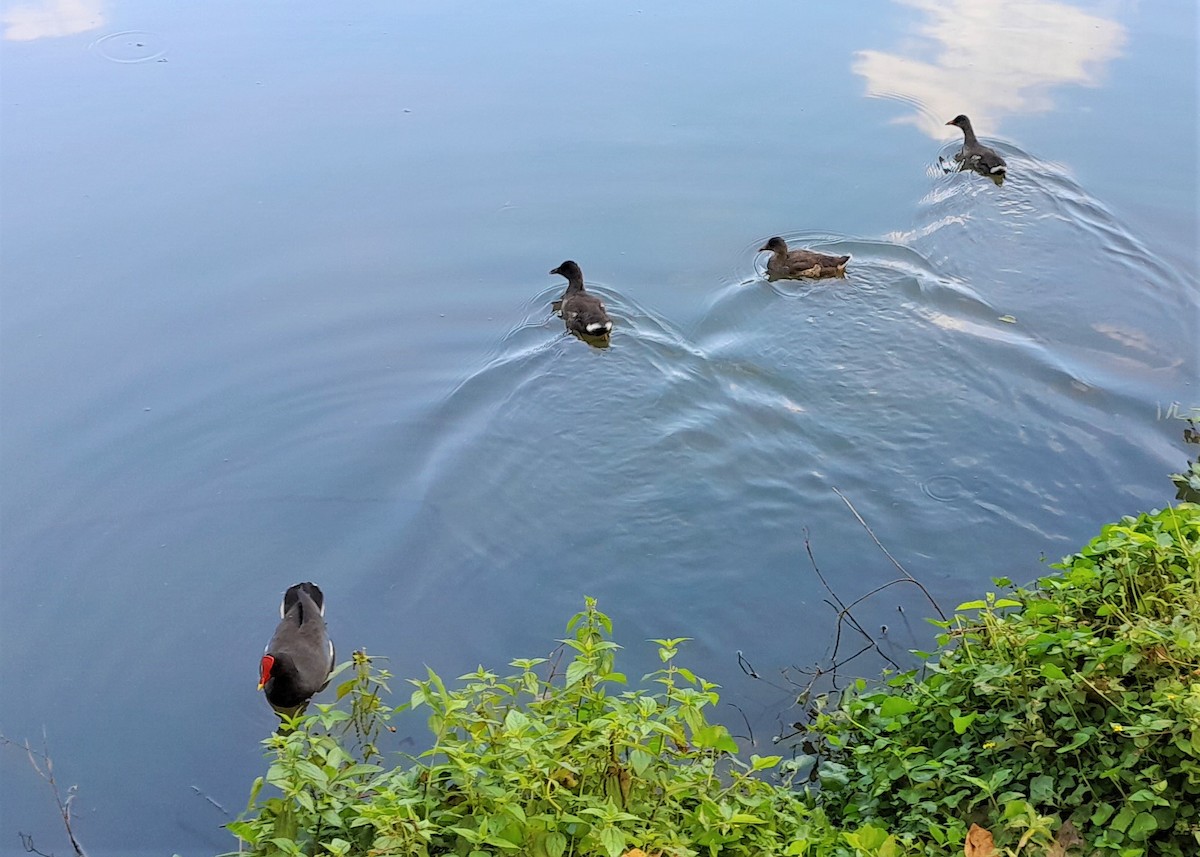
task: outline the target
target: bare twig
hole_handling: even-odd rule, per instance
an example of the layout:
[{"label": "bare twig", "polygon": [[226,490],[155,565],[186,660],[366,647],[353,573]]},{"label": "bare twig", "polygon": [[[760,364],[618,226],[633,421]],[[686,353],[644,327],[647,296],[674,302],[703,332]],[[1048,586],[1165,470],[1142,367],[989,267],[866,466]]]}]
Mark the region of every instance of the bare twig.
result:
[{"label": "bare twig", "polygon": [[42,857],[54,857],[54,854],[41,851],[35,847],[32,835],[19,832],[18,835],[22,843],[24,850],[28,853],[39,855]]},{"label": "bare twig", "polygon": [[906,580],[919,588],[929,601],[938,614],[941,620],[945,621],[947,617],[926,587],[922,584],[903,567],[879,540],[848,498],[836,487],[831,488],[844,502],[875,543],[884,554],[903,575]]},{"label": "bare twig", "polygon": [[746,675],[752,678],[758,679],[760,677],[754,669],[752,665],[743,655],[740,649],[737,653],[737,661],[739,666]]},{"label": "bare twig", "polygon": [[203,791],[196,785],[192,785],[191,788],[197,794],[227,817],[231,817],[231,815],[222,804],[221,804],[212,797]]},{"label": "bare twig", "polygon": [[[72,825],[71,805],[76,796],[76,785],[67,788],[65,800],[54,775],[53,762],[48,751],[46,737],[43,733],[43,751],[37,751],[32,748],[27,740],[20,744],[0,734],[0,744],[16,746],[24,749],[31,766],[41,779],[49,785],[70,842],[76,857],[87,857],[86,852],[76,837]],[[46,857],[54,857],[34,848],[32,836],[20,833],[22,844],[27,852],[42,855]]]},{"label": "bare twig", "polygon": [[742,716],[748,732],[748,739],[751,745],[755,747],[755,742],[752,727],[745,713],[741,707],[731,702],[725,703],[735,708]]},{"label": "bare twig", "polygon": [[[822,600],[836,615],[833,644],[825,658],[808,669],[795,666],[789,668],[805,678],[793,677],[786,668],[781,673],[788,684],[797,691],[794,706],[802,711],[802,716],[792,724],[781,724],[780,734],[772,739],[773,743],[779,743],[808,733],[809,727],[826,703],[821,700],[829,696],[825,689],[839,695],[843,690],[842,671],[847,665],[870,652],[899,673],[903,668],[881,647],[880,641],[888,635],[888,625],[882,625],[877,636],[866,629],[852,612],[855,608],[887,589],[902,584],[914,585],[923,593],[939,616],[944,620],[945,614],[927,588],[903,567],[880,541],[847,497],[835,487],[836,492],[871,538],[902,576],[879,585],[848,603],[837,593],[817,563],[807,527],[803,530],[805,548],[811,567],[827,594]],[[862,638],[862,646],[849,655],[843,655],[843,646],[847,646],[847,629]],[[748,677],[763,680],[750,662],[738,651],[738,665]],[[820,741],[804,752],[814,756],[819,755]],[[906,622],[906,614],[901,606],[896,607]]]},{"label": "bare twig", "polygon": [[[841,629],[843,621],[861,635],[867,642],[867,649],[874,648],[880,657],[899,670],[899,665],[879,648],[872,636],[863,628],[831,586],[820,571],[815,559],[807,531],[805,531],[805,547],[814,571],[829,594],[832,601],[826,600],[837,612],[837,623],[835,631],[835,640],[832,654],[833,668],[825,671],[833,673],[833,679],[836,685],[837,654],[841,645]],[[863,653],[861,651],[850,657],[849,661]]]}]

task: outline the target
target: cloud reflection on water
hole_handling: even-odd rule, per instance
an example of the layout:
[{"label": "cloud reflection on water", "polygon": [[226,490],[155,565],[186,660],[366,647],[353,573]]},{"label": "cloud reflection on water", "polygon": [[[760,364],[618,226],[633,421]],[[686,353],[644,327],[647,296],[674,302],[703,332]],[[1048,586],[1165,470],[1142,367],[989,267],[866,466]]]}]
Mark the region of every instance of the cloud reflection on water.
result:
[{"label": "cloud reflection on water", "polygon": [[10,41],[29,41],[50,37],[61,37],[89,31],[104,25],[104,0],[37,0],[39,1],[8,5],[3,14],[3,39]]},{"label": "cloud reflection on water", "polygon": [[1006,3],[986,3],[975,0],[897,0],[924,13],[926,21],[917,28],[920,38],[904,47],[904,53],[859,51],[852,69],[867,79],[868,95],[894,98],[913,105],[916,113],[897,120],[914,124],[930,137],[941,140],[960,135],[958,130],[943,125],[949,118],[966,111],[980,133],[994,134],[1002,115],[1049,111],[1054,105],[1048,89],[1061,84],[1096,85],[1105,64],[1119,55],[1126,38],[1124,26],[1106,18],[1054,0],[1012,0]]}]

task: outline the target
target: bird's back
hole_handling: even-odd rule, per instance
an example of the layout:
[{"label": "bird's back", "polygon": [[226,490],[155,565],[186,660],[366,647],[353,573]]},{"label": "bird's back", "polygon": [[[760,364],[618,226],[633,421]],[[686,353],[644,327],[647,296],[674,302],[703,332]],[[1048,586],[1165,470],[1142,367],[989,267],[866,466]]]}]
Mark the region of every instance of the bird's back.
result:
[{"label": "bird's back", "polygon": [[322,614],[324,597],[314,584],[299,584],[290,588],[284,598],[284,614],[267,648],[267,652],[277,657],[283,655],[290,659],[295,669],[296,691],[310,695],[325,687],[334,659],[334,649]]},{"label": "bird's back", "polygon": [[594,336],[607,334],[611,329],[612,325],[603,302],[596,296],[583,291],[578,291],[563,297],[561,304],[561,312],[568,327],[578,332]]}]

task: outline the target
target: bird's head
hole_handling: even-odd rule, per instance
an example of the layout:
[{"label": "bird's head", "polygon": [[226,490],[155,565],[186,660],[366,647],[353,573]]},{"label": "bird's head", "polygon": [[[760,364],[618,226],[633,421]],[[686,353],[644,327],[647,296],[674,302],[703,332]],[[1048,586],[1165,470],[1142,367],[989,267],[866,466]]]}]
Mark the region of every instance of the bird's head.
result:
[{"label": "bird's head", "polygon": [[552,275],[561,275],[569,280],[582,279],[582,273],[580,268],[575,261],[567,260],[549,272]]}]

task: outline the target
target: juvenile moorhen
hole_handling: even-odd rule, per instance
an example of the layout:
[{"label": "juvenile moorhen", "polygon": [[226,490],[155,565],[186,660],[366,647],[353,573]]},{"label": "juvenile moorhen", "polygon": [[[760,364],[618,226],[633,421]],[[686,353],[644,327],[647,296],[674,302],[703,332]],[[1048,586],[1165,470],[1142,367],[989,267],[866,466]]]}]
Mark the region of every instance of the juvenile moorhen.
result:
[{"label": "juvenile moorhen", "polygon": [[585,291],[582,271],[576,262],[568,260],[548,273],[564,276],[569,282],[560,302],[560,309],[567,329],[580,336],[599,339],[610,336],[613,324],[601,299]]},{"label": "juvenile moorhen", "polygon": [[280,610],[281,619],[261,659],[259,689],[264,691],[268,702],[280,716],[294,716],[303,712],[312,696],[326,687],[335,662],[334,646],[328,635],[324,619],[324,596],[319,587],[310,581],[290,586],[284,595]]},{"label": "juvenile moorhen", "polygon": [[964,135],[964,143],[962,149],[954,155],[954,160],[966,167],[984,175],[1003,176],[1008,172],[1006,162],[995,150],[978,142],[969,118],[965,115],[960,114],[945,124],[960,128]]},{"label": "juvenile moorhen", "polygon": [[851,256],[833,256],[806,250],[789,250],[783,238],[777,236],[770,239],[758,252],[769,251],[773,254],[767,261],[767,273],[770,280],[782,279],[815,278],[844,275],[846,265]]}]

